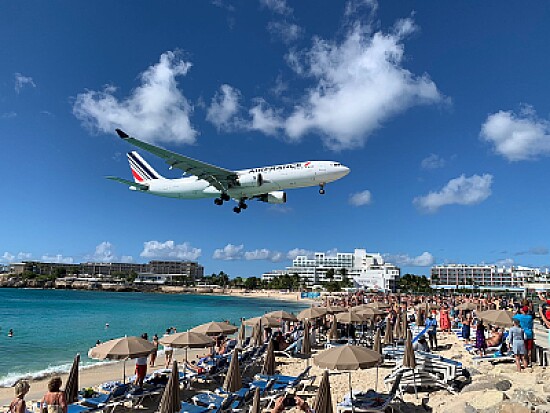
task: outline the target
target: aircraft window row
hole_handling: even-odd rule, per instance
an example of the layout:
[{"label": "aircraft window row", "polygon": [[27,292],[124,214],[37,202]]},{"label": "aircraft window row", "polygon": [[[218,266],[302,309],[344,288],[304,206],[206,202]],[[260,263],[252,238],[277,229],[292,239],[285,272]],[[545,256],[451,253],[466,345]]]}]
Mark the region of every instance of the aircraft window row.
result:
[{"label": "aircraft window row", "polygon": [[333,163],[332,166],[337,167],[342,166],[340,163]]}]

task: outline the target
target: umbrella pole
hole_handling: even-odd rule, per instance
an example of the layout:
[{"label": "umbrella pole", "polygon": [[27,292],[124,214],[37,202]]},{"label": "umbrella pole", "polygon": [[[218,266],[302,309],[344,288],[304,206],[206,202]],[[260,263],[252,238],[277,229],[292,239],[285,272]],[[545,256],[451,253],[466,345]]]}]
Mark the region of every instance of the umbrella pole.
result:
[{"label": "umbrella pole", "polygon": [[123,384],[127,383],[126,382],[125,380],[126,376],[125,371],[126,373],[126,359],[124,359],[123,364]]},{"label": "umbrella pole", "polygon": [[416,385],[415,377],[415,373],[413,368],[412,370],[413,376],[413,383],[416,399],[418,399],[418,393]]},{"label": "umbrella pole", "polygon": [[352,410],[352,413],[356,413],[355,412],[353,401],[352,380],[351,382],[351,371],[348,372],[349,382],[350,398]]},{"label": "umbrella pole", "polygon": [[375,391],[377,391],[377,388],[379,376],[379,372],[378,365],[376,367],[376,378],[375,387]]}]

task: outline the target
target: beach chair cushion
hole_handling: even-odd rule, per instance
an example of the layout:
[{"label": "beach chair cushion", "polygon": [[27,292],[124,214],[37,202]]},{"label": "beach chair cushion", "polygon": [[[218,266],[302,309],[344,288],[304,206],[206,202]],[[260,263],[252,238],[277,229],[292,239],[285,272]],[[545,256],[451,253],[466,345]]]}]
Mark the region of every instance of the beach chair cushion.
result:
[{"label": "beach chair cushion", "polygon": [[185,402],[181,402],[181,408],[179,412],[180,413],[203,413],[210,412],[208,408]]}]

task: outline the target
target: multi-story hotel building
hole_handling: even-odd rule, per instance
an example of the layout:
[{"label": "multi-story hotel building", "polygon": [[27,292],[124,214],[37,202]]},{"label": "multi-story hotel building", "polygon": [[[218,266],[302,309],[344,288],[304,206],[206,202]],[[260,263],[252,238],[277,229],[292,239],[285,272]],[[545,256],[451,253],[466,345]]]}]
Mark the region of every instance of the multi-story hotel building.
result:
[{"label": "multi-story hotel building", "polygon": [[521,288],[527,283],[545,281],[548,279],[548,270],[540,271],[542,269],[519,266],[514,266],[508,267],[492,265],[447,264],[449,265],[437,265],[432,267],[431,272],[431,279],[432,285],[436,288],[450,289],[455,288],[470,288],[474,287],[479,288],[489,287],[498,288]]},{"label": "multi-story hotel building", "polygon": [[193,280],[204,277],[204,267],[197,262],[189,261],[151,261],[145,264],[133,263],[113,263],[91,262],[76,264],[53,263],[29,261],[19,263],[13,263],[9,265],[9,275],[21,275],[25,273],[32,273],[36,275],[59,275],[59,270],[64,269],[65,275],[77,274],[81,277],[97,277],[97,278],[129,275],[133,273],[140,274],[151,274],[171,276],[173,275],[186,277]]},{"label": "multi-story hotel building", "polygon": [[[309,286],[318,285],[332,280],[341,282],[345,277],[354,281],[357,288],[390,291],[395,291],[400,275],[400,269],[392,264],[386,262],[380,254],[369,254],[363,249],[355,249],[354,253],[337,253],[331,256],[321,252],[316,252],[312,258],[305,256],[297,256],[293,261],[292,265],[283,270],[276,270],[263,274],[262,279],[268,281],[285,274],[298,274],[303,281]],[[334,272],[334,277],[331,279],[326,275],[332,273],[331,268]]]}]

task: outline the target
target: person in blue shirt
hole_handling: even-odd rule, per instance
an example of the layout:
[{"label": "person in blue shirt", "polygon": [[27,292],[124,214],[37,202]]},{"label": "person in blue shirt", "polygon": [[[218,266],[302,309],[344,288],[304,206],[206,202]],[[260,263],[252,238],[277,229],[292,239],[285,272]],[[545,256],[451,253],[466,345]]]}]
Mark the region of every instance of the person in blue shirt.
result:
[{"label": "person in blue shirt", "polygon": [[430,343],[430,347],[433,352],[438,347],[437,340],[437,321],[432,313],[430,313],[428,318],[425,323]]},{"label": "person in blue shirt", "polygon": [[534,343],[534,335],[533,331],[534,325],[534,315],[529,313],[529,306],[524,306],[520,308],[520,313],[515,315],[513,318],[519,321],[520,326],[523,330],[525,335],[524,342],[525,340],[525,346],[527,353],[527,361],[530,367],[531,363],[532,352]]}]

